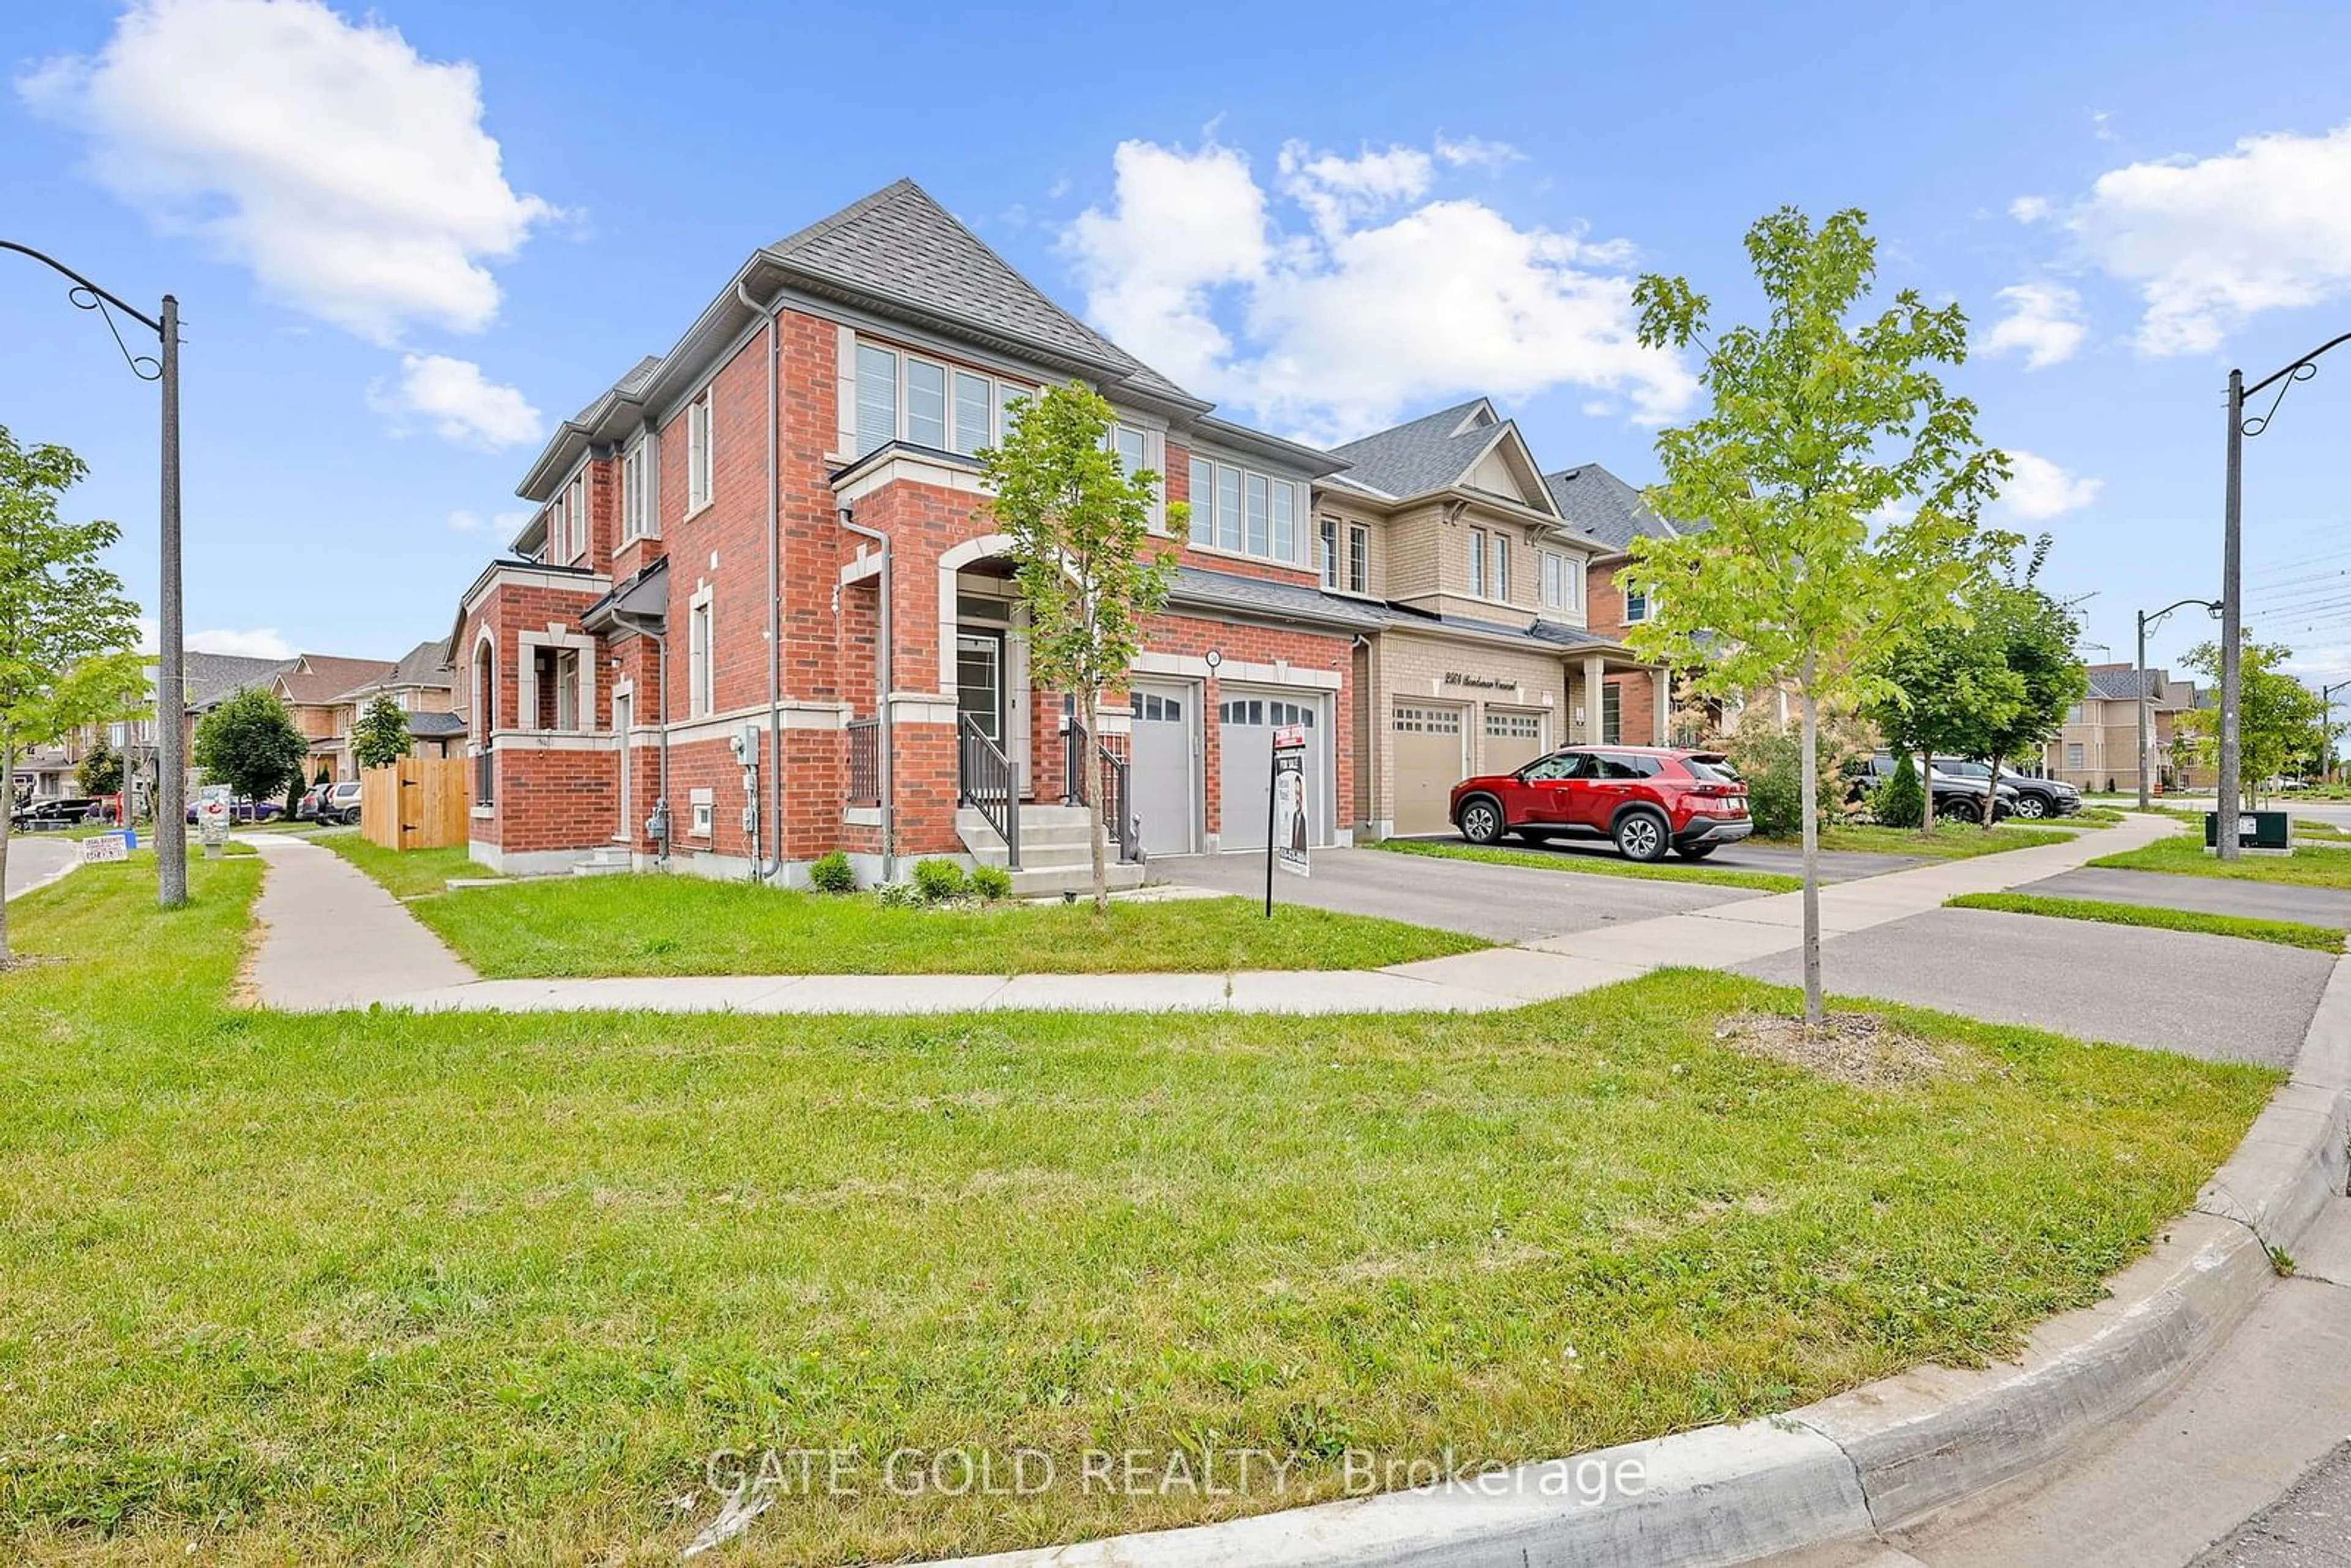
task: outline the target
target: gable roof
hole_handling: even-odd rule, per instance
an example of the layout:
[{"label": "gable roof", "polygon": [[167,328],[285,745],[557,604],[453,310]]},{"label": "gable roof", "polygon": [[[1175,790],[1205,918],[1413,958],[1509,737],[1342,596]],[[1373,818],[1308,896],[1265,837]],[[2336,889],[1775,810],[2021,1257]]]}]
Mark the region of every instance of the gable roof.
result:
[{"label": "gable roof", "polygon": [[1479,397],[1332,448],[1332,455],[1344,459],[1349,465],[1344,479],[1393,497],[1412,497],[1447,488],[1459,483],[1496,439],[1507,422],[1498,419],[1489,400]]},{"label": "gable roof", "polygon": [[427,640],[415,645],[380,677],[366,680],[338,695],[341,700],[356,697],[370,692],[402,687],[451,689],[455,682],[447,667],[449,661],[447,638]]},{"label": "gable roof", "polygon": [[206,653],[195,650],[185,650],[183,654],[183,677],[186,706],[191,709],[208,709],[245,688],[266,684],[295,662],[289,659],[274,659]]},{"label": "gable roof", "polygon": [[1060,308],[910,179],[903,179],[765,248],[766,259],[803,277],[879,298],[955,325],[980,327],[1084,360],[1107,362],[1142,388],[1199,408],[1208,406]]},{"label": "gable roof", "polygon": [[391,662],[303,653],[277,674],[276,681],[287,701],[299,704],[329,704],[354,688],[381,679],[395,667]]},{"label": "gable roof", "polygon": [[1610,554],[1625,552],[1634,538],[1644,537],[1676,537],[1701,530],[1704,525],[1679,524],[1659,517],[1638,491],[1597,463],[1589,463],[1544,476],[1554,503],[1573,533],[1595,540]]}]

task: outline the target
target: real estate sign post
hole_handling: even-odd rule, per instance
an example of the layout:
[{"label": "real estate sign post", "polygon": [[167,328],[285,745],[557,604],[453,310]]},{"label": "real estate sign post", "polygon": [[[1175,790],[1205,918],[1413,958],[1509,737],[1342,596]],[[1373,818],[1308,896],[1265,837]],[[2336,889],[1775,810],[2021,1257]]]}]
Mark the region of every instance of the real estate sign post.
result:
[{"label": "real estate sign post", "polygon": [[1302,726],[1277,727],[1272,735],[1267,859],[1266,913],[1271,918],[1273,873],[1276,867],[1301,876],[1309,875],[1307,800],[1303,768],[1307,732]]}]

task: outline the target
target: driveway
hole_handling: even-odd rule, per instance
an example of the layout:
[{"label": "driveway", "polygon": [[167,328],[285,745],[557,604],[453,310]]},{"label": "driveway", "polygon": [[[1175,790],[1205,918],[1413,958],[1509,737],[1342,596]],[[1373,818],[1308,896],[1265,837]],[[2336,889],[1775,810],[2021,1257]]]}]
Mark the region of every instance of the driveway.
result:
[{"label": "driveway", "polygon": [[[1314,851],[1309,879],[1275,873],[1275,900],[1352,914],[1374,915],[1513,943],[1761,896],[1745,889],[1495,865],[1367,850]],[[1150,868],[1158,880],[1262,898],[1266,882],[1262,852],[1155,860]]]},{"label": "driveway", "polygon": [[[1800,876],[1802,871],[1802,850],[1775,844],[1760,844],[1750,840],[1719,849],[1705,862],[1711,868],[1747,870]],[[1824,851],[1820,856],[1823,883],[1847,882],[1926,863],[1926,858],[1886,853]],[[1608,860],[1620,858],[1613,846],[1602,841],[1552,841],[1531,843],[1513,839],[1502,846],[1511,850]],[[1428,835],[1426,842],[1462,843],[1457,835]]]},{"label": "driveway", "polygon": [[78,862],[78,842],[59,837],[10,835],[4,896],[11,899],[57,875]]},{"label": "driveway", "polygon": [[[1830,990],[2044,1029],[2085,1039],[2179,1051],[2210,1059],[2292,1063],[2336,959],[2329,956],[2263,942],[1978,910],[1944,908],[1830,940],[1823,947],[1823,979]],[[1791,950],[1737,966],[1737,972],[1783,984],[1802,984],[1801,950]]]},{"label": "driveway", "polygon": [[2351,891],[2147,872],[2087,867],[2018,887],[2017,892],[2030,895],[2090,899],[2351,928]]}]

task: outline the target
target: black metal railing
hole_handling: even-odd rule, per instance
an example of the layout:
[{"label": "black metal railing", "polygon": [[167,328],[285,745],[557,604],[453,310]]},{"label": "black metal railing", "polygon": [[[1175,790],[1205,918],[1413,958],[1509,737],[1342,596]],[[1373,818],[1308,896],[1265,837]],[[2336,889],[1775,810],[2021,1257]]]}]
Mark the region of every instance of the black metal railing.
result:
[{"label": "black metal railing", "polygon": [[475,790],[475,804],[484,806],[495,804],[496,775],[493,748],[489,741],[485,740],[476,747]]},{"label": "black metal railing", "polygon": [[1102,742],[1094,741],[1071,710],[1065,716],[1063,770],[1065,805],[1087,805],[1100,788],[1104,825],[1122,863],[1140,861],[1140,825],[1132,810],[1131,768],[1127,758]]},{"label": "black metal railing", "polygon": [[880,802],[880,727],[878,718],[853,720],[848,724],[848,803],[857,806],[878,806]]},{"label": "black metal railing", "polygon": [[1019,789],[1016,770],[1003,749],[983,731],[974,715],[963,715],[959,726],[959,775],[961,801],[979,810],[1007,845],[1008,869],[1020,868],[1019,840]]}]

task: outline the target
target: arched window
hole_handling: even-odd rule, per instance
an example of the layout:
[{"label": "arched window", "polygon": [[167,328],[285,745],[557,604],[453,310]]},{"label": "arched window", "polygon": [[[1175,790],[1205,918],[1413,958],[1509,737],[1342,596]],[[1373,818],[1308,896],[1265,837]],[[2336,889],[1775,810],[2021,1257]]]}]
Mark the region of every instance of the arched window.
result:
[{"label": "arched window", "polygon": [[493,733],[496,727],[496,676],[494,643],[486,633],[476,644],[473,664],[471,719],[476,759],[475,804],[489,805],[495,800],[495,765],[493,756]]}]

